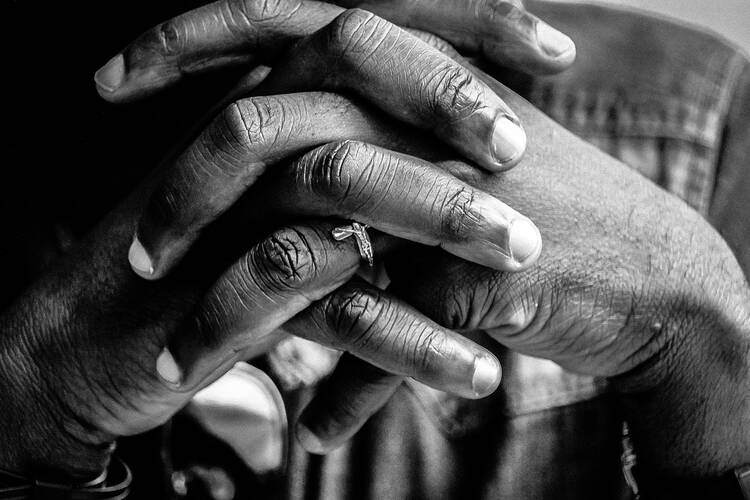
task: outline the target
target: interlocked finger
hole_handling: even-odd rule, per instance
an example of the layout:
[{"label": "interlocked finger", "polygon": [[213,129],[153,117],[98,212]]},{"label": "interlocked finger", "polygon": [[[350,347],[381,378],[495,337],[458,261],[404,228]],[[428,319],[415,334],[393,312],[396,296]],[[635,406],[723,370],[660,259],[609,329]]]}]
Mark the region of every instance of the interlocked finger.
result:
[{"label": "interlocked finger", "polygon": [[488,171],[500,171],[511,167],[521,158],[526,146],[526,137],[517,117],[504,101],[470,70],[420,39],[383,19],[363,10],[353,9],[343,13],[323,29],[296,45],[287,58],[277,64],[267,78],[254,92],[261,93],[297,92],[312,89],[353,92],[398,120],[428,130]]}]

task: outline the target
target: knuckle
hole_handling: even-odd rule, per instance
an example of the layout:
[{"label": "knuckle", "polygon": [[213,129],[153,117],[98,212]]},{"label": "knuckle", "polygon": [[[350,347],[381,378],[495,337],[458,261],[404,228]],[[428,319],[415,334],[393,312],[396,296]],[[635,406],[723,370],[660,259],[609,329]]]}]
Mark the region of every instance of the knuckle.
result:
[{"label": "knuckle", "polygon": [[[250,121],[253,117],[246,116],[246,105],[242,101],[232,103],[224,109],[216,120],[216,133],[213,134],[210,141],[213,146],[230,154],[233,152],[241,156],[245,152],[251,149],[254,143],[253,139],[257,138],[257,134],[251,133],[251,125]],[[257,121],[254,121],[252,126],[257,126]]]},{"label": "knuckle", "polygon": [[406,351],[406,360],[408,364],[423,373],[428,372],[438,364],[437,359],[444,359],[451,356],[446,352],[447,344],[446,338],[433,329],[426,325],[424,325],[420,332],[412,337],[412,341],[407,344],[409,346]]},{"label": "knuckle", "polygon": [[329,408],[327,416],[326,414],[328,433],[334,435],[346,430],[350,426],[361,418],[362,410],[360,406],[360,401],[356,398],[335,398]]},{"label": "knuckle", "polygon": [[239,173],[245,166],[244,162],[236,160],[246,158],[248,149],[247,145],[248,141],[242,118],[235,102],[224,109],[204,131],[181,158],[182,164],[186,166],[183,184],[199,186],[207,179],[218,177],[233,176]]},{"label": "knuckle", "polygon": [[253,270],[247,272],[249,276],[258,275],[263,283],[264,287],[276,291],[286,291],[299,290],[314,280],[319,275],[319,264],[305,235],[298,230],[289,228],[277,232],[272,236],[261,243],[258,251],[259,265],[253,266]]},{"label": "knuckle", "polygon": [[186,28],[183,22],[178,17],[164,22],[158,25],[155,30],[155,35],[159,52],[164,56],[174,56],[179,54],[183,51],[186,37]]},{"label": "knuckle", "polygon": [[228,4],[231,10],[237,13],[241,19],[247,23],[248,25],[266,21],[279,21],[291,17],[301,6],[302,0],[229,0]]},{"label": "knuckle", "polygon": [[319,149],[312,155],[308,157],[302,162],[298,180],[308,189],[315,194],[341,202],[350,199],[357,191],[361,191],[366,180],[365,172],[370,170],[368,167],[372,162],[377,152],[370,144],[354,141],[342,141],[328,144]]},{"label": "knuckle", "polygon": [[222,114],[222,119],[227,133],[224,143],[228,137],[234,145],[245,151],[253,151],[258,155],[279,144],[279,142],[289,138],[284,136],[284,130],[290,128],[298,111],[291,100],[278,97],[257,97],[238,101],[227,107]]},{"label": "knuckle", "polygon": [[436,114],[445,118],[450,121],[457,121],[472,115],[482,107],[483,92],[479,84],[469,71],[454,63],[446,62],[437,67],[428,78],[426,89],[428,102],[433,104]]},{"label": "knuckle", "polygon": [[492,313],[498,306],[497,301],[503,294],[496,294],[497,290],[494,277],[506,275],[475,266],[467,267],[463,265],[454,271],[454,278],[444,285],[439,286],[435,293],[439,300],[440,307],[435,310],[435,318],[438,323],[454,330],[478,330],[485,322],[488,312]]},{"label": "knuckle", "polygon": [[514,23],[525,17],[526,13],[521,0],[485,0],[483,9],[475,11],[482,12],[486,18],[490,23],[501,21],[507,23]]},{"label": "knuckle", "polygon": [[369,289],[355,288],[345,292],[332,295],[326,303],[325,312],[325,317],[332,330],[345,345],[361,348],[366,347],[371,341],[375,333],[376,327],[386,313],[388,308],[387,299],[377,291]]},{"label": "knuckle", "polygon": [[179,179],[186,173],[179,170],[168,177],[165,182],[158,187],[150,197],[144,213],[144,218],[152,228],[168,228],[181,234],[186,231],[185,226],[180,216],[184,212],[184,208],[189,204],[185,190],[182,188],[183,184]]},{"label": "knuckle", "polygon": [[549,280],[545,271],[520,274],[499,273],[491,271],[482,282],[482,286],[474,288],[471,298],[472,302],[482,306],[475,308],[471,323],[481,329],[501,329],[505,338],[516,341],[522,341],[534,336],[544,321],[537,323],[537,312],[541,309],[554,310],[553,304],[571,302],[570,297],[561,296],[553,286],[546,293],[547,286],[543,284]]},{"label": "knuckle", "polygon": [[387,34],[393,28],[392,24],[369,12],[361,9],[349,9],[338,16],[330,25],[328,47],[334,54],[345,60],[349,57],[359,55],[364,52],[370,52],[377,43],[378,39]]},{"label": "knuckle", "polygon": [[195,341],[205,348],[214,348],[220,345],[222,340],[221,332],[229,331],[229,325],[226,319],[230,317],[231,308],[227,295],[217,294],[212,296],[196,311],[191,320],[193,333]]},{"label": "knuckle", "polygon": [[443,293],[443,303],[447,305],[441,312],[443,316],[441,324],[445,325],[449,328],[454,330],[463,328],[472,325],[471,316],[472,311],[471,306],[471,302],[464,290],[451,290],[450,293]]},{"label": "knuckle", "polygon": [[443,201],[440,205],[440,217],[442,233],[447,240],[453,242],[458,242],[465,241],[474,235],[481,221],[481,215],[475,207],[475,198],[476,194],[473,189],[466,187],[460,187],[446,194]]}]

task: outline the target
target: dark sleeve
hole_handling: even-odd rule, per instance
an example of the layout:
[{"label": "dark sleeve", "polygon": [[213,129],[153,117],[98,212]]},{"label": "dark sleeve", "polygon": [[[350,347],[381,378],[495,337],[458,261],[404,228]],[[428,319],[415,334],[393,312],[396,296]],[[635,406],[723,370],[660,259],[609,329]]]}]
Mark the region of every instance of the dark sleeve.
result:
[{"label": "dark sleeve", "polygon": [[734,94],[727,119],[718,169],[716,186],[710,211],[710,220],[723,236],[733,250],[747,277],[750,277],[750,62],[746,58],[744,68],[736,82]]}]

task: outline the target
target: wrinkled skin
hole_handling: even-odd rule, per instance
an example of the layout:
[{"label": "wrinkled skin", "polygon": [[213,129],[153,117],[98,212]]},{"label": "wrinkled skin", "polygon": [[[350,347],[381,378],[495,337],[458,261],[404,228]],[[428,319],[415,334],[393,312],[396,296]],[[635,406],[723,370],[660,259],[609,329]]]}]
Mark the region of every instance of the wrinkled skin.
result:
[{"label": "wrinkled skin", "polygon": [[[740,266],[722,238],[699,214],[634,171],[561,129],[518,97],[500,93],[520,114],[531,140],[524,163],[510,172],[488,176],[456,161],[437,162],[458,176],[519,208],[539,225],[545,247],[536,266],[519,274],[502,273],[466,263],[433,249],[414,248],[387,260],[391,290],[443,325],[459,330],[482,330],[506,347],[531,355],[553,360],[574,372],[611,378],[622,395],[636,435],[641,463],[671,475],[702,475],[725,470],[750,460],[747,427],[750,337],[747,284]],[[326,430],[333,446],[341,441],[334,436],[353,421],[358,411],[369,415],[374,411],[370,404],[400,382],[394,377],[389,385],[383,380],[390,376],[362,376],[361,385],[377,396],[358,397],[351,381],[353,369],[335,375],[327,388],[340,387],[342,395],[323,397],[303,419],[307,427]]]},{"label": "wrinkled skin", "polygon": [[[567,133],[510,92],[493,83],[520,114],[530,135],[538,138],[529,149],[526,164],[499,177],[486,176],[458,161],[442,164],[452,172],[525,210],[539,225],[546,245],[536,269],[515,275],[494,272],[424,248],[388,261],[396,292],[438,321],[457,328],[486,330],[502,343],[526,353],[550,358],[575,371],[614,377],[626,395],[643,460],[656,468],[687,474],[714,472],[747,461],[747,434],[727,422],[741,422],[747,413],[748,341],[746,310],[747,288],[740,268],[719,235],[693,211],[634,172]],[[172,405],[173,397],[153,378],[153,362],[167,334],[181,320],[200,289],[179,275],[162,280],[156,288],[134,276],[125,258],[133,229],[133,206],[124,205],[74,254],[26,295],[4,319],[3,360],[4,379],[15,381],[5,398],[8,418],[3,422],[24,445],[4,447],[4,454],[33,442],[44,459],[65,461],[70,450],[86,451],[95,463],[85,463],[81,470],[91,470],[103,456],[91,451],[105,446],[124,429],[96,427],[104,416],[118,411],[131,430],[139,427],[139,403]],[[520,304],[531,319],[528,328],[504,328],[518,319],[512,314]],[[89,313],[112,306],[124,311],[115,324],[107,316]],[[96,348],[103,333],[107,339],[107,351]],[[140,304],[149,315],[129,315]],[[147,399],[131,399],[127,394],[151,394]],[[684,415],[700,416],[691,419],[687,430]]]},{"label": "wrinkled skin", "polygon": [[[748,409],[748,377],[747,290],[741,271],[721,239],[699,216],[620,164],[569,135],[511,94],[506,98],[521,117],[534,144],[523,167],[495,179],[467,172],[462,165],[453,164],[455,172],[510,202],[538,222],[546,242],[539,269],[513,277],[468,265],[430,250],[400,256],[416,261],[405,272],[395,259],[390,267],[395,290],[438,320],[460,327],[486,329],[501,341],[520,350],[550,357],[577,371],[615,377],[631,409],[630,417],[643,442],[638,446],[649,464],[662,469],[670,467],[689,474],[717,471],[747,461],[747,433],[742,432]],[[174,329],[205,285],[202,281],[186,285],[186,275],[177,275],[155,288],[136,280],[124,258],[134,230],[134,205],[125,205],[68,258],[23,296],[3,319],[2,379],[14,381],[4,387],[5,415],[1,432],[10,439],[0,452],[3,463],[25,464],[40,461],[68,463],[70,452],[80,451],[82,473],[99,468],[104,454],[91,451],[105,448],[121,430],[96,426],[114,412],[134,430],[156,425],[160,419],[141,421],[139,402],[168,406],[173,396],[154,384],[153,363],[169,331]],[[500,329],[513,321],[511,304],[530,307],[531,328]],[[442,269],[447,273],[441,278],[422,271]],[[31,443],[38,456],[22,456]],[[119,313],[109,318],[101,313],[106,310]],[[97,348],[105,338],[107,350]]]},{"label": "wrinkled skin", "polygon": [[[215,253],[196,251],[193,256],[201,265],[184,268],[155,285],[141,281],[125,263],[128,244],[151,186],[147,183],[115,210],[67,256],[60,261],[11,306],[1,318],[0,371],[6,382],[1,389],[8,404],[0,430],[8,439],[0,454],[2,466],[32,475],[87,478],[98,473],[105,463],[115,437],[142,432],[162,423],[180,408],[200,386],[207,384],[230,366],[224,362],[199,381],[177,389],[168,387],[154,373],[160,353],[174,331],[193,331],[184,325],[206,324],[205,318],[222,325],[225,318],[216,316],[216,306],[230,303],[234,293],[263,280],[249,273],[258,259],[243,256],[227,272],[228,278],[218,294],[215,280],[243,251],[225,253],[224,244]],[[388,308],[396,318],[380,329],[403,333],[414,330],[421,336],[438,330],[436,325],[404,318],[405,307],[361,284],[335,291],[356,269],[358,258],[350,241],[346,252],[330,248],[330,222],[302,238],[295,228],[276,236],[261,254],[267,265],[258,269],[271,269],[270,284],[298,293],[290,303],[302,309],[333,291],[336,301],[318,303],[318,318],[357,330],[365,320],[377,326],[380,314],[361,314]],[[267,348],[266,336],[281,316],[272,308],[269,321],[255,319],[261,330],[245,336],[241,347],[230,343],[234,356],[250,356]],[[342,267],[338,273],[308,272],[315,260],[304,256],[308,246],[327,247],[329,262]],[[203,309],[203,322],[190,316],[205,295],[219,297]],[[471,367],[472,356],[456,357],[459,350],[451,348],[445,354]],[[450,207],[450,201],[435,200],[420,207],[423,211],[440,204]],[[283,286],[301,276],[311,277],[301,280],[302,290]],[[249,247],[262,240],[266,233],[242,239]],[[330,278],[324,287],[303,288],[324,277]],[[270,301],[273,307],[285,303],[284,293]],[[240,311],[248,304],[241,299],[235,306]],[[227,240],[208,235],[214,243]],[[434,374],[441,364],[434,363],[430,369]],[[425,191],[428,198],[442,193]],[[476,397],[495,387],[486,386]],[[283,276],[274,276],[274,264]],[[298,311],[287,310],[288,318]],[[410,370],[396,370],[407,376]],[[303,258],[294,259],[302,249]],[[443,96],[436,87],[435,97]],[[330,314],[341,309],[343,315]]]}]

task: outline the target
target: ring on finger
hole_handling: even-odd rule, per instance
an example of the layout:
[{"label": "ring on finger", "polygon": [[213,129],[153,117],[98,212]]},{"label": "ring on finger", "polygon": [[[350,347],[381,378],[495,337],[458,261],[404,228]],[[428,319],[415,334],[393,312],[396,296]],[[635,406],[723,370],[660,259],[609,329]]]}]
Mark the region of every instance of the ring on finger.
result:
[{"label": "ring on finger", "polygon": [[349,225],[335,227],[332,231],[332,236],[337,241],[342,241],[354,235],[360,254],[368,263],[371,268],[374,264],[374,257],[372,243],[366,230],[368,226],[355,221],[352,221]]}]

